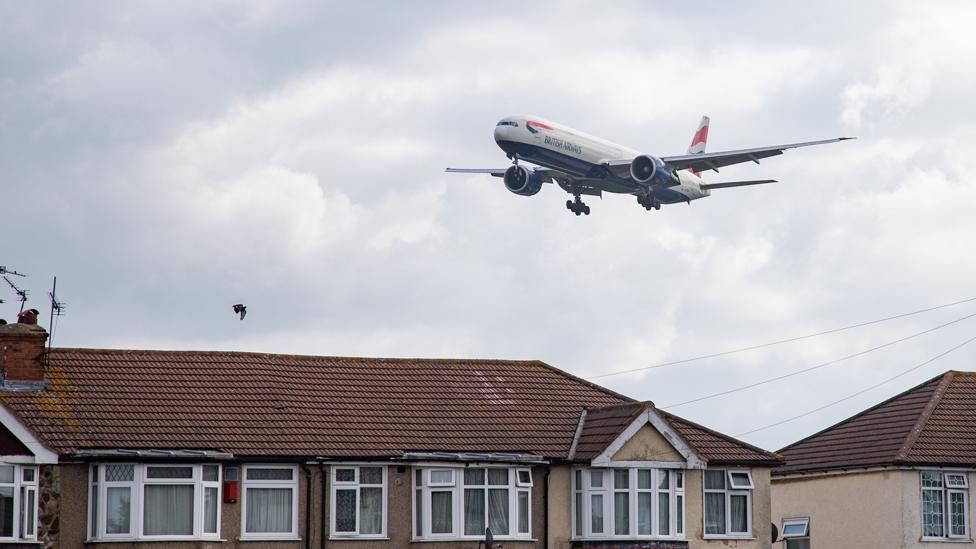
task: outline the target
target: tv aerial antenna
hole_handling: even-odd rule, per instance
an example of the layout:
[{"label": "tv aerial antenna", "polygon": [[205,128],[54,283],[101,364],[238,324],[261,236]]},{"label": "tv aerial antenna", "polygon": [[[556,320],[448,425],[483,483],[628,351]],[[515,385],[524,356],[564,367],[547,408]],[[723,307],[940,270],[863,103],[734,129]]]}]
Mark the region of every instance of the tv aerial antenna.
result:
[{"label": "tv aerial antenna", "polygon": [[56,289],[57,281],[56,275],[53,280],[52,290],[48,294],[50,298],[51,309],[49,325],[51,331],[50,336],[48,339],[48,352],[50,353],[56,330],[55,317],[59,318],[66,313],[66,303],[57,299]]},{"label": "tv aerial antenna", "polygon": [[14,271],[8,271],[4,268],[2,268],[3,272],[2,277],[13,290],[21,302],[20,310],[21,314],[28,299],[29,291],[21,288],[14,284],[9,275],[14,275],[23,277],[23,275]]}]

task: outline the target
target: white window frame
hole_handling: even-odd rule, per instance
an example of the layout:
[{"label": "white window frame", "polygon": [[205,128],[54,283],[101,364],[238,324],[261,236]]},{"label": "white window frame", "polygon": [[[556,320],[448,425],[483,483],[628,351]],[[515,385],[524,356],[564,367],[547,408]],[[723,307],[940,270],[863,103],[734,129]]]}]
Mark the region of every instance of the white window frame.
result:
[{"label": "white window frame", "polygon": [[[920,502],[919,514],[921,522],[922,541],[954,540],[969,539],[970,535],[970,511],[968,473],[959,471],[924,470],[919,470]],[[924,495],[926,491],[942,492],[943,536],[925,535]],[[959,494],[963,496],[964,514],[964,534],[953,534],[951,527],[951,498],[952,494]],[[922,478],[925,473],[942,475],[942,487],[924,487]],[[962,484],[955,484],[950,487],[949,479],[962,477]]]},{"label": "white window frame", "polygon": [[[299,480],[299,471],[297,465],[267,464],[246,464],[242,467],[241,478],[241,517],[240,540],[294,540],[298,539],[299,492],[298,488]],[[292,492],[292,522],[290,532],[246,532],[247,518],[247,508],[248,488],[290,488]],[[292,480],[248,480],[247,472],[251,469],[287,469],[292,471]]]},{"label": "white window frame", "polygon": [[[136,463],[107,462],[92,464],[89,469],[88,498],[89,503],[86,530],[87,541],[136,540],[156,541],[173,540],[219,540],[221,524],[221,465],[213,463]],[[192,533],[187,535],[144,535],[144,500],[146,487],[152,485],[192,485],[194,508]],[[129,519],[129,532],[110,534],[106,532],[107,525],[106,514],[107,493],[109,488],[128,488],[130,504]],[[217,532],[203,533],[205,500],[205,488],[217,488]],[[191,477],[187,479],[175,479],[169,478],[149,479],[146,471],[151,467],[184,467],[192,469]],[[132,480],[107,482],[105,474],[106,466],[132,466],[133,470]],[[217,467],[218,476],[216,481],[203,481],[203,469],[206,465]],[[97,495],[95,502],[92,497],[93,492]]]},{"label": "white window frame", "polygon": [[[784,518],[782,521],[782,536],[784,539],[804,538],[809,537],[809,525],[810,519],[807,517],[801,517],[797,518]],[[802,525],[803,529],[801,533],[787,533],[787,527],[793,525]]]},{"label": "white window frame", "polygon": [[[755,488],[732,488],[731,473],[748,473],[750,482],[752,484],[751,470],[745,469],[707,469],[701,471],[702,481],[702,529],[704,539],[753,539],[752,533],[753,525],[753,498],[752,493]],[[708,534],[706,528],[705,493],[723,493],[725,498],[725,534]],[[746,515],[747,523],[745,532],[732,532],[732,508],[731,501],[734,496],[746,496]],[[705,475],[706,471],[722,471],[725,484],[725,489],[716,489],[706,488]]]},{"label": "white window frame", "polygon": [[[13,511],[12,515],[13,523],[10,537],[2,536],[0,540],[4,542],[13,541],[36,540],[37,536],[39,502],[38,479],[39,471],[35,465],[24,465],[4,462],[0,462],[0,466],[13,467],[13,481],[9,483],[0,483],[0,486],[13,488]],[[21,501],[29,491],[34,493],[33,524],[26,525],[26,519],[21,512],[22,508],[26,509]],[[24,481],[24,470],[33,470],[33,481]],[[32,533],[24,534],[25,526],[32,526]]]},{"label": "white window frame", "polygon": [[[478,535],[464,535],[464,469],[469,468],[486,469],[486,485],[477,487],[484,488],[486,496],[490,487],[508,489],[509,517],[509,534],[504,535],[493,533],[495,540],[532,540],[532,475],[530,469],[504,465],[486,464],[452,465],[421,465],[414,466],[411,472],[411,501],[415,503],[410,506],[414,508],[418,489],[422,492],[422,532],[417,532],[417,522],[416,509],[412,512],[411,528],[414,541],[480,540],[484,538],[483,532]],[[452,529],[450,533],[431,533],[433,517],[432,515],[431,494],[437,492],[448,492],[452,494]],[[519,532],[518,515],[518,493],[528,493],[528,532]],[[508,471],[508,483],[504,485],[487,485],[487,469],[504,469]],[[453,470],[452,483],[430,483],[432,471]],[[529,483],[525,483],[518,480],[519,470],[530,471]],[[422,486],[417,486],[417,470],[421,471]],[[469,488],[476,487],[469,484]]]},{"label": "white window frame", "polygon": [[[571,519],[573,540],[685,540],[685,471],[677,468],[662,468],[656,463],[654,467],[574,468],[571,475],[572,508]],[[615,513],[613,493],[625,491],[629,492],[628,501],[629,528],[627,534],[615,534]],[[638,514],[640,494],[651,494],[651,534],[640,534],[638,528],[639,518]],[[603,497],[603,532],[594,532],[592,526],[592,508],[594,495]],[[659,509],[660,503],[660,494],[667,494],[669,507],[667,534],[661,534]],[[614,470],[627,470],[629,479],[627,489],[616,489],[614,483]],[[650,471],[650,488],[639,488],[640,471]],[[602,487],[592,487],[592,472],[602,472],[603,478]],[[668,474],[668,489],[660,488],[661,474]],[[582,510],[578,509],[576,494],[581,494]],[[578,515],[581,519],[582,533],[576,529]],[[677,524],[680,503],[681,529]],[[583,482],[583,486],[579,486],[577,471]],[[680,488],[677,483],[679,476],[682,480]]]},{"label": "white window frame", "polygon": [[[388,518],[387,499],[388,470],[386,465],[372,464],[340,465],[333,465],[331,469],[330,495],[331,522],[330,539],[385,539],[387,534],[387,522]],[[381,487],[382,511],[381,532],[377,534],[360,534],[361,524],[360,526],[361,516],[359,505],[362,487],[371,488]],[[336,490],[355,490],[356,496],[356,525],[355,532],[338,532],[336,526],[338,513],[336,505]],[[363,485],[360,481],[360,471],[362,467],[369,468],[379,468],[382,472],[382,480],[380,485],[372,484]],[[339,469],[354,469],[354,481],[337,481],[337,475]]]}]

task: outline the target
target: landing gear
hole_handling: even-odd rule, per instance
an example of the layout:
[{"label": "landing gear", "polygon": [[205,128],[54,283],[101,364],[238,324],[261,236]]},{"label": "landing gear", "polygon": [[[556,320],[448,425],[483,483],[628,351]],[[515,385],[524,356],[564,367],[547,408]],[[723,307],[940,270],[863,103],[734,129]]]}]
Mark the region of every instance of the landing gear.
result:
[{"label": "landing gear", "polygon": [[661,206],[661,202],[651,193],[642,195],[638,195],[637,199],[639,204],[649,211],[652,209],[660,210]]},{"label": "landing gear", "polygon": [[581,214],[590,215],[590,207],[584,203],[582,201],[578,192],[574,194],[574,200],[567,200],[566,207],[577,216],[580,216]]}]

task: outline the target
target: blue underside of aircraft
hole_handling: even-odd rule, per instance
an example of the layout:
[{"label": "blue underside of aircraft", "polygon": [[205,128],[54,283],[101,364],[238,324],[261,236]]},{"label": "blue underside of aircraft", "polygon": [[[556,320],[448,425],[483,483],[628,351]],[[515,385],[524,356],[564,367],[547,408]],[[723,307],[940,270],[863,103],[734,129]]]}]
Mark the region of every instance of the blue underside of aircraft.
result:
[{"label": "blue underside of aircraft", "polygon": [[[588,162],[547,148],[525,143],[509,141],[498,141],[498,146],[510,155],[518,155],[519,159],[564,172],[572,176],[594,180],[611,180],[613,189],[607,188],[606,191],[624,194],[631,194],[640,187],[632,181],[614,176],[606,167]],[[666,188],[654,190],[654,195],[661,203],[668,204],[687,202],[688,198],[679,192]],[[622,187],[630,187],[630,190],[613,190]]]}]

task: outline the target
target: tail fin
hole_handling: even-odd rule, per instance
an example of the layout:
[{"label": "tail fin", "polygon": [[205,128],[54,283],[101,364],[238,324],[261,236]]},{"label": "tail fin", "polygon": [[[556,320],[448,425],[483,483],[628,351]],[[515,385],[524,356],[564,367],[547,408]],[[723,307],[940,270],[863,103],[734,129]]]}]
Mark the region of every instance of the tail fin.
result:
[{"label": "tail fin", "polygon": [[[705,152],[710,120],[708,116],[702,116],[700,123],[696,131],[688,148],[688,154],[700,154]],[[690,172],[697,176],[700,175],[698,171],[689,168]]]},{"label": "tail fin", "polygon": [[690,145],[688,149],[688,154],[699,154],[705,152],[706,145],[710,120],[708,116],[703,116],[697,129],[693,137]]}]

